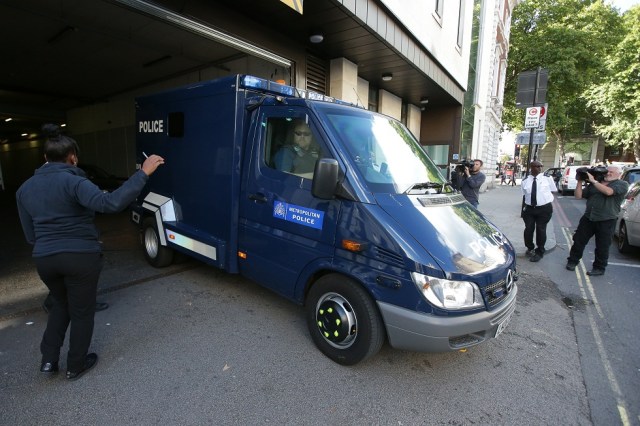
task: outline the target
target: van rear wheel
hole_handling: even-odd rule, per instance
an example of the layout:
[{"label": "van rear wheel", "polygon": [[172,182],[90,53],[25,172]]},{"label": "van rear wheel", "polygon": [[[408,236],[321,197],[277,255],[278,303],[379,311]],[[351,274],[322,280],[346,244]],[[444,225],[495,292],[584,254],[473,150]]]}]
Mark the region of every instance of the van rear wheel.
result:
[{"label": "van rear wheel", "polygon": [[162,245],[161,246],[157,223],[154,217],[149,217],[144,220],[143,225],[143,242],[145,257],[151,265],[158,268],[165,267],[171,264],[174,256],[174,251],[170,248]]},{"label": "van rear wheel", "polygon": [[374,355],[380,350],[385,338],[384,324],[373,300],[369,295],[357,282],[337,274],[330,274],[319,279],[310,290],[306,300],[306,309],[307,323],[312,339],[321,352],[337,363],[344,365],[353,365]]}]

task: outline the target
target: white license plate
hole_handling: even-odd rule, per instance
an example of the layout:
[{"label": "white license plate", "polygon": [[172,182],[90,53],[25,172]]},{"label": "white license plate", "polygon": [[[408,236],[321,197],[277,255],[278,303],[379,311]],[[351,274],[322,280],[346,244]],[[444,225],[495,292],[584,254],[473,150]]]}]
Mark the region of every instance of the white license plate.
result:
[{"label": "white license plate", "polygon": [[501,322],[498,326],[494,337],[497,338],[505,329],[509,323],[511,318],[513,314],[513,312],[511,312],[508,317]]}]

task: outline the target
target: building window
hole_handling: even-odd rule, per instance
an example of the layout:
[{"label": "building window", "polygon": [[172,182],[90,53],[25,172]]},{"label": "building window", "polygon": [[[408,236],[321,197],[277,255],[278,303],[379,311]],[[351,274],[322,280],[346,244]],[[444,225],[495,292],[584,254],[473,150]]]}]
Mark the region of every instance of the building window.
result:
[{"label": "building window", "polygon": [[464,37],[464,28],[465,14],[465,10],[464,6],[465,4],[465,0],[459,0],[459,15],[458,20],[457,43],[457,47],[462,48],[463,41]]},{"label": "building window", "polygon": [[376,112],[378,112],[378,89],[370,85],[369,88],[368,106],[368,110]]},{"label": "building window", "polygon": [[403,102],[401,106],[401,123],[402,123],[406,126],[408,126],[408,104],[407,104]]},{"label": "building window", "polygon": [[435,12],[439,18],[443,18],[443,14],[444,0],[436,0],[435,5]]}]

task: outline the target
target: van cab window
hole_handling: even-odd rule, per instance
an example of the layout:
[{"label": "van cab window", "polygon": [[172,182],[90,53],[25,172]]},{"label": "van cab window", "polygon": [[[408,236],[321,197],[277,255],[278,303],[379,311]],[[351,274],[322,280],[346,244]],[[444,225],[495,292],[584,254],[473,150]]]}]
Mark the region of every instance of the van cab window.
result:
[{"label": "van cab window", "polygon": [[286,173],[294,174],[306,178],[312,179],[316,161],[320,156],[321,149],[311,128],[304,119],[292,118],[271,117],[266,120],[265,151],[265,159],[268,166]]},{"label": "van cab window", "polygon": [[369,111],[358,112],[327,106],[325,113],[329,128],[334,137],[341,140],[348,151],[349,159],[372,191],[379,192],[406,193],[415,188],[432,188],[436,191],[449,192],[453,191],[436,166],[408,130],[398,122],[380,114],[372,115]]}]

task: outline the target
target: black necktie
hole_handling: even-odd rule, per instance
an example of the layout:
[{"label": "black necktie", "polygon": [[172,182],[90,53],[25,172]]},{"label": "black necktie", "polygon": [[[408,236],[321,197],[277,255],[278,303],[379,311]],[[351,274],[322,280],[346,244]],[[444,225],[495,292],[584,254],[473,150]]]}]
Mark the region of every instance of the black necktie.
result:
[{"label": "black necktie", "polygon": [[536,195],[537,189],[537,184],[536,177],[534,177],[531,189],[531,206],[534,206],[534,208],[537,204],[537,193]]}]

